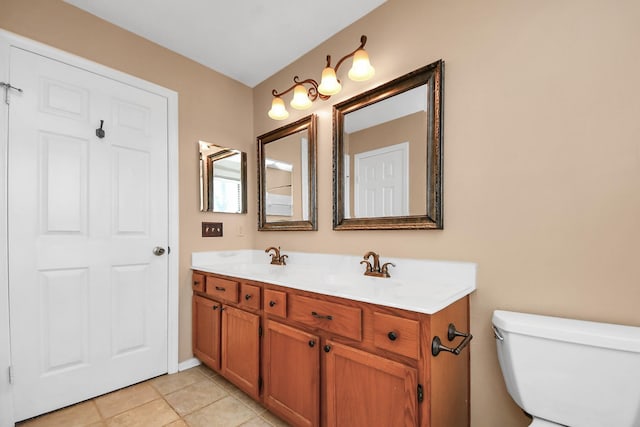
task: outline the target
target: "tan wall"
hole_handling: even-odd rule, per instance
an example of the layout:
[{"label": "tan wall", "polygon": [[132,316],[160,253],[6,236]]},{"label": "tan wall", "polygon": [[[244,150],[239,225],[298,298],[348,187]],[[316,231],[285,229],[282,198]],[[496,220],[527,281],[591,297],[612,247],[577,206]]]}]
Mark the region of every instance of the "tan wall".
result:
[{"label": "tan wall", "polygon": [[[257,87],[254,92],[254,134],[262,134],[283,124],[267,118],[272,89],[288,88],[294,75],[319,79],[326,53],[336,59],[356,48],[361,34],[368,35],[367,47],[377,74],[371,82],[357,83],[346,80],[349,60],[339,72],[345,91],[327,101],[315,101],[312,112],[318,113],[318,232],[259,233],[255,241],[258,248],[279,244],[284,252],[296,251],[362,254],[371,249],[388,256],[472,261],[478,263],[478,288],[471,298],[472,342],[472,423],[473,427],[524,426],[529,423],[506,393],[497,361],[490,321],[493,309],[507,309],[639,325],[640,278],[640,126],[637,121],[640,110],[640,56],[638,52],[640,5],[638,1],[550,0],[533,1],[509,0],[476,1],[391,0]],[[332,231],[331,147],[332,143],[331,105],[441,58],[446,61],[444,95],[444,231]],[[293,111],[286,124],[310,113]]]},{"label": "tan wall", "polygon": [[[0,15],[0,28],[25,36],[174,90],[179,93],[179,153],[180,249],[178,254],[180,266],[180,288],[179,361],[191,358],[191,311],[190,256],[193,251],[252,247],[255,224],[255,203],[248,215],[199,213],[198,170],[198,140],[248,151],[248,193],[255,198],[255,145],[252,133],[252,93],[250,88],[172,52],[99,19],[59,0],[3,0]],[[200,237],[200,221],[224,221],[224,237],[204,239]],[[243,237],[238,237],[238,228],[242,228]]]}]

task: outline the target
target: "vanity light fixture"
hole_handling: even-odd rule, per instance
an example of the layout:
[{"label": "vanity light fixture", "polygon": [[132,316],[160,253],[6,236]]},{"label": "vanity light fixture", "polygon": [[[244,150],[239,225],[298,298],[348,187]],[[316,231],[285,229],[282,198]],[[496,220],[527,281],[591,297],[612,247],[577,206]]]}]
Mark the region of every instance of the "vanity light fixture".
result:
[{"label": "vanity light fixture", "polygon": [[298,76],[293,77],[294,84],[286,90],[279,92],[272,90],[273,99],[271,108],[268,113],[269,117],[275,120],[283,120],[288,118],[289,114],[281,97],[293,90],[293,98],[290,103],[291,107],[295,109],[302,110],[308,109],[316,99],[326,100],[341,91],[342,87],[336,75],[339,68],[342,63],[349,58],[353,57],[352,67],[348,73],[348,77],[354,81],[365,81],[370,79],[375,73],[375,69],[371,66],[367,52],[364,49],[367,39],[366,35],[362,35],[360,40],[361,42],[358,48],[340,59],[337,63],[335,67],[331,67],[331,56],[327,54],[326,61],[326,66],[323,71],[320,83],[313,79],[300,80]]}]

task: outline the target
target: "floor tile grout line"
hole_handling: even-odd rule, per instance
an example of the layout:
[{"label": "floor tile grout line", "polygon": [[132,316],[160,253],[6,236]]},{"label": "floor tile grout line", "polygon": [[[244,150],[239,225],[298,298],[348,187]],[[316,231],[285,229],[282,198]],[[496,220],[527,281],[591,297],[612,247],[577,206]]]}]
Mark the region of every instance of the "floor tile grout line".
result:
[{"label": "floor tile grout line", "polygon": [[[189,426],[185,418],[225,398],[229,397],[250,411],[251,417],[237,426],[239,427],[253,420],[258,420],[271,427],[275,427],[279,424],[274,424],[264,416],[267,414],[277,418],[260,402],[255,400],[241,389],[218,374],[213,370],[209,376],[202,368],[194,371],[201,378],[194,382],[185,385],[165,394],[158,387],[154,382],[157,378],[164,378],[167,374],[145,380],[140,382],[87,400],[98,415],[98,419],[92,424],[99,423],[107,425],[116,418],[150,403],[162,400],[167,407],[178,417],[164,426],[180,421]],[[226,394],[207,404],[182,415],[172,406],[167,397],[172,394],[204,381],[207,380],[221,388]],[[156,395],[150,400],[136,405],[125,410],[106,417],[98,404],[98,400],[102,398],[116,393],[123,390],[142,385],[146,385],[150,387]],[[259,413],[255,406],[251,405],[252,401],[262,409]],[[43,414],[35,418],[45,417],[50,414]],[[85,422],[81,425],[87,426],[92,425]],[[78,404],[68,406],[72,407],[83,403],[79,402]],[[54,413],[60,410],[50,412]]]}]

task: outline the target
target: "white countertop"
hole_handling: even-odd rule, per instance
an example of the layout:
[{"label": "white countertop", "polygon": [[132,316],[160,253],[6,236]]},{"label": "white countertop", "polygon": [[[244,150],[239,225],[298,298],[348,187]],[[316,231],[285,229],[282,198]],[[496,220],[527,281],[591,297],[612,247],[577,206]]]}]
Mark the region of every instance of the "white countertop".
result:
[{"label": "white countertop", "polygon": [[283,286],[296,289],[429,314],[435,313],[474,291],[476,287],[476,264],[472,263],[401,258],[387,258],[380,254],[380,264],[391,261],[397,267],[389,267],[390,278],[377,278],[364,275],[365,266],[360,264],[362,256],[305,253],[282,250],[281,254],[289,255],[284,266],[270,265],[271,257],[262,250],[196,252],[192,253],[192,269]]}]

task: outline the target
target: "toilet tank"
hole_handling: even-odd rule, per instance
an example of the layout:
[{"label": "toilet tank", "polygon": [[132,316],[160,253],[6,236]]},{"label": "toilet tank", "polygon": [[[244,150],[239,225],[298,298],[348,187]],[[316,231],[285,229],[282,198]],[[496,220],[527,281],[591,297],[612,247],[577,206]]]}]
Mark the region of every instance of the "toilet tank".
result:
[{"label": "toilet tank", "polygon": [[494,311],[493,322],[496,335],[498,357],[508,391],[519,406],[534,417],[573,427],[640,427],[640,327],[617,325],[505,311]]}]

